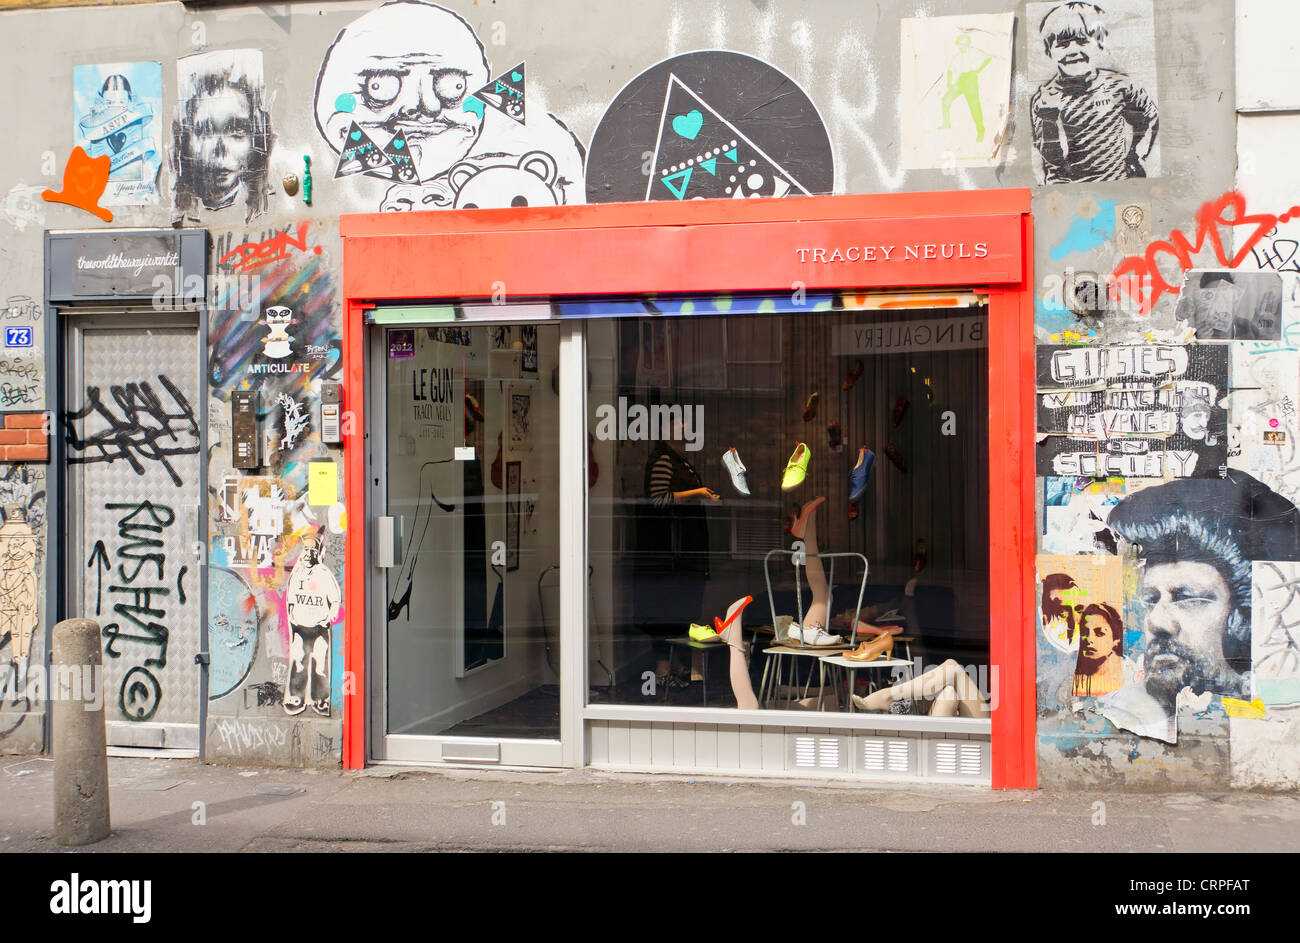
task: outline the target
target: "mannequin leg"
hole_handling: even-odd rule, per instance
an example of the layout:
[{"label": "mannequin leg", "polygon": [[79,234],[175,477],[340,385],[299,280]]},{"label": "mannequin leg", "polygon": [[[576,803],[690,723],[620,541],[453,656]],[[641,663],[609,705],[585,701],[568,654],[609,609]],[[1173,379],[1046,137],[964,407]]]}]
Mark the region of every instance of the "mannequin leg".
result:
[{"label": "mannequin leg", "polygon": [[817,541],[816,518],[815,511],[808,519],[804,527],[803,539],[806,554],[805,568],[813,600],[804,614],[803,626],[825,628],[828,624],[829,589],[823,565],[820,559],[813,555],[819,552]]},{"label": "mannequin leg", "polygon": [[[743,647],[741,624],[744,613],[735,615],[734,620],[721,634],[721,638],[729,646],[730,652],[729,677],[738,709],[753,710],[758,709],[758,700],[753,689]],[[727,617],[729,620],[743,601],[736,601],[728,610]]]},{"label": "mannequin leg", "polygon": [[988,717],[988,708],[977,687],[957,662],[951,659],[910,681],[904,682],[876,691],[864,698],[854,696],[856,706],[867,711],[885,711],[894,700],[938,695],[948,686],[953,689],[964,716]]},{"label": "mannequin leg", "polygon": [[935,698],[929,713],[930,717],[952,717],[958,713],[960,701],[957,697],[955,689],[949,686],[944,688]]}]

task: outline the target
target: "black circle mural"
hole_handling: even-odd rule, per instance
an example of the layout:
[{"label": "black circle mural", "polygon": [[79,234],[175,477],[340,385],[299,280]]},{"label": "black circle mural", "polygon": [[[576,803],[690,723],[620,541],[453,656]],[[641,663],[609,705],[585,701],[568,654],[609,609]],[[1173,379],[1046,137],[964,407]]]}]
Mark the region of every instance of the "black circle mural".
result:
[{"label": "black circle mural", "polygon": [[759,59],[729,51],[697,51],[668,59],[639,74],[613,99],[591,139],[586,170],[586,190],[589,203],[773,196],[800,196],[831,193],[834,185],[833,159],[828,132],[813,102],[790,77]]}]

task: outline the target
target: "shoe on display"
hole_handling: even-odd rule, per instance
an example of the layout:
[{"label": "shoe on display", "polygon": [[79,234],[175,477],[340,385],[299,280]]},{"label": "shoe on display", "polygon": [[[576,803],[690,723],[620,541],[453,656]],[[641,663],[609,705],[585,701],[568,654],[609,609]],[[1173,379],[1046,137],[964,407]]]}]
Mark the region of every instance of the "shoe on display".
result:
[{"label": "shoe on display", "polygon": [[891,634],[883,634],[872,640],[864,641],[853,651],[845,653],[843,657],[848,660],[856,662],[865,662],[874,661],[882,655],[888,657],[892,652],[895,637]]},{"label": "shoe on display", "polygon": [[895,466],[901,471],[907,473],[907,464],[892,442],[885,447],[884,451],[886,455]]},{"label": "shoe on display", "polygon": [[689,638],[698,642],[706,642],[718,640],[719,634],[714,628],[707,626],[693,623],[689,626],[688,633]]},{"label": "shoe on display", "polygon": [[[913,565],[914,572],[918,573],[925,569],[928,561],[928,554],[925,543],[924,538],[918,538],[914,554]],[[915,588],[913,584],[913,593]]]},{"label": "shoe on display", "polygon": [[855,501],[850,501],[848,507],[848,520],[853,521],[859,517],[859,504]]},{"label": "shoe on display", "polygon": [[910,400],[901,396],[897,398],[893,411],[893,421],[895,428],[900,425],[910,405]]},{"label": "shoe on display", "polygon": [[827,633],[819,626],[810,626],[802,629],[798,624],[792,624],[787,631],[787,638],[801,644],[820,646],[836,645],[842,642],[841,636]]},{"label": "shoe on display", "polygon": [[819,398],[819,393],[813,392],[808,398],[802,416],[803,422],[808,422],[816,417]]},{"label": "shoe on display", "polygon": [[798,512],[788,530],[796,539],[803,539],[807,523],[818,507],[826,500],[824,496],[819,496],[806,503]]},{"label": "shoe on display", "polygon": [[747,470],[740,458],[735,448],[730,448],[722,457],[722,462],[729,472],[733,486],[742,494],[747,496],[751,494],[748,488],[745,476]]},{"label": "shoe on display", "polygon": [[864,371],[864,365],[862,359],[855,360],[854,368],[848,372],[842,386],[842,391],[847,391],[851,389],[862,375]]},{"label": "shoe on display", "polygon": [[471,394],[466,394],[464,399],[467,412],[476,422],[482,422],[484,419],[484,414],[480,405],[476,397]]},{"label": "shoe on display", "polygon": [[747,596],[737,600],[728,609],[725,620],[715,617],[714,621],[715,631],[719,636],[730,627],[733,622],[735,622],[743,611],[753,600],[753,596]]},{"label": "shoe on display", "polygon": [[835,453],[841,452],[843,448],[843,443],[840,426],[838,422],[832,422],[827,426],[828,437],[830,450]]},{"label": "shoe on display", "polygon": [[[849,498],[850,502],[857,502],[865,492],[871,470],[875,460],[875,453],[868,448],[864,447],[860,449],[858,459],[856,464],[850,473],[850,493]],[[852,513],[850,519],[856,516]]]},{"label": "shoe on display", "polygon": [[796,447],[783,473],[781,487],[783,491],[792,490],[802,484],[805,479],[810,458],[810,452],[806,444],[799,442]]}]

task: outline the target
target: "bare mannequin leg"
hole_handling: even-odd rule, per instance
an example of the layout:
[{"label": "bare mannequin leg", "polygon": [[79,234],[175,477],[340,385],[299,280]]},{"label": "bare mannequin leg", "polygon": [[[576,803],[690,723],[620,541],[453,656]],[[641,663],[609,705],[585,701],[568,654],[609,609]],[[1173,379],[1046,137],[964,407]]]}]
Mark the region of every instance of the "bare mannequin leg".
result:
[{"label": "bare mannequin leg", "polygon": [[910,681],[904,682],[876,691],[864,698],[854,695],[854,702],[860,709],[868,711],[887,711],[891,702],[896,700],[937,695],[950,686],[959,702],[958,707],[965,717],[988,717],[988,707],[977,687],[957,662],[950,659]]},{"label": "bare mannequin leg", "polygon": [[805,522],[801,539],[804,544],[806,572],[812,596],[812,602],[804,614],[803,627],[818,627],[825,629],[828,623],[829,590],[823,566],[820,559],[814,555],[819,552],[816,527],[816,511],[813,511]]},{"label": "bare mannequin leg", "polygon": [[[738,709],[753,710],[758,709],[758,701],[752,686],[742,642],[741,622],[744,614],[739,614],[721,634],[723,641],[730,647],[730,681]],[[743,598],[732,604],[727,613],[728,620],[744,602]]]},{"label": "bare mannequin leg", "polygon": [[929,715],[933,717],[952,717],[958,713],[960,701],[957,697],[955,689],[950,686],[944,688],[934,699]]}]

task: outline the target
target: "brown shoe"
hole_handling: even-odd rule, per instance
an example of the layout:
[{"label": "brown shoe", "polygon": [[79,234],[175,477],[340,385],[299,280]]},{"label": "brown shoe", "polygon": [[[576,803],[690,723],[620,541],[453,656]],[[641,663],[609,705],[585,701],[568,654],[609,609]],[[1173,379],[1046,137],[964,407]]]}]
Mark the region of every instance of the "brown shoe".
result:
[{"label": "brown shoe", "polygon": [[850,661],[867,662],[875,660],[883,654],[887,657],[892,654],[894,639],[893,634],[884,634],[873,640],[862,642],[856,650],[845,653],[843,657]]}]

